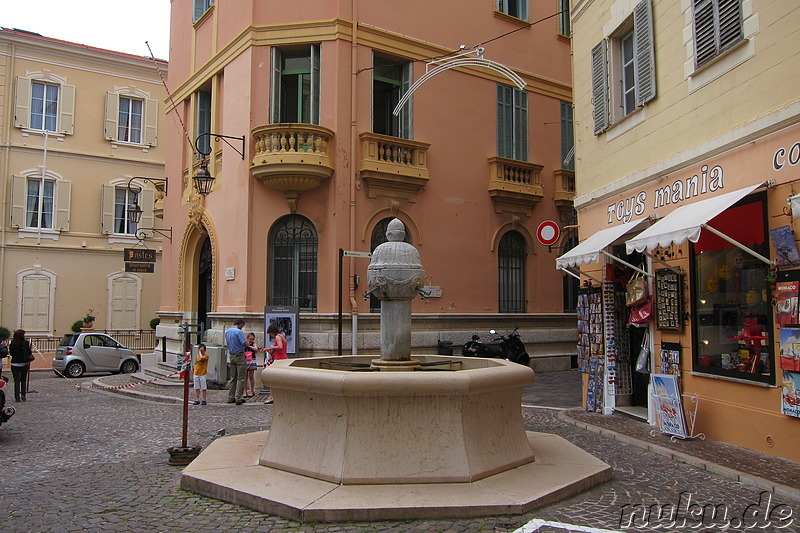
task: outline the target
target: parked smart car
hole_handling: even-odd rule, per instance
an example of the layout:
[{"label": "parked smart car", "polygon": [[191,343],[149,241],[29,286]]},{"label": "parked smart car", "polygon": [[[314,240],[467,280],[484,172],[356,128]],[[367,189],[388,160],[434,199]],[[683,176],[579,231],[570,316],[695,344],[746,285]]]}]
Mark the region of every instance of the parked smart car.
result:
[{"label": "parked smart car", "polygon": [[72,378],[77,378],[88,372],[132,373],[138,371],[140,364],[140,359],[138,355],[108,335],[100,333],[80,332],[65,335],[56,350],[56,354],[52,363],[52,367],[56,374],[60,373]]}]

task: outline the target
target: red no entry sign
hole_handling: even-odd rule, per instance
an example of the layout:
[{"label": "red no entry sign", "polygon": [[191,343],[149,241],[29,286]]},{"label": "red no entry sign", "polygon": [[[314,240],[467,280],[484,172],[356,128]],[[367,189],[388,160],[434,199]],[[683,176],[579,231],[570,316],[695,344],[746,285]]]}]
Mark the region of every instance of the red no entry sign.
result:
[{"label": "red no entry sign", "polygon": [[557,242],[560,236],[560,229],[557,223],[551,220],[546,220],[539,225],[536,232],[538,241],[543,245],[551,245]]}]

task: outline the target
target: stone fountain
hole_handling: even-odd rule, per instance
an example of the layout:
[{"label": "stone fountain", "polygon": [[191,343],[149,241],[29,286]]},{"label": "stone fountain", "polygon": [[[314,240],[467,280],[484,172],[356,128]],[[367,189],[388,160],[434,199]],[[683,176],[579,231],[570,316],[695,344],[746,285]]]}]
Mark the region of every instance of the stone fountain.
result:
[{"label": "stone fountain", "polygon": [[280,360],[262,373],[261,381],[272,389],[275,400],[271,430],[214,440],[183,472],[180,487],[219,499],[299,521],[328,521],[460,517],[522,513],[582,491],[611,478],[611,467],[560,437],[550,434],[524,431],[521,413],[521,391],[535,378],[532,369],[505,360],[424,355],[411,358],[411,302],[425,278],[417,250],[403,241],[404,227],[397,218],[388,225],[387,242],[376,248],[367,274],[371,291],[381,299],[381,356],[346,356]]}]

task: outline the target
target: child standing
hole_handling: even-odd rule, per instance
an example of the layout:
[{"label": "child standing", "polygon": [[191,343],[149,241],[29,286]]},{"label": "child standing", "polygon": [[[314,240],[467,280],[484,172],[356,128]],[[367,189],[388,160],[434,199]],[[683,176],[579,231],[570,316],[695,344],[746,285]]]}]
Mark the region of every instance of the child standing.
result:
[{"label": "child standing", "polygon": [[207,385],[206,376],[208,365],[208,356],[206,353],[206,346],[202,343],[198,345],[198,353],[195,359],[194,372],[194,380],[195,400],[192,405],[207,405]]},{"label": "child standing", "polygon": [[[244,397],[251,397],[255,396],[255,375],[257,368],[257,364],[256,355],[260,350],[256,343],[254,332],[247,335],[247,340],[245,344],[244,353],[246,361],[247,371],[244,392]],[[248,393],[248,387],[250,392]]]}]

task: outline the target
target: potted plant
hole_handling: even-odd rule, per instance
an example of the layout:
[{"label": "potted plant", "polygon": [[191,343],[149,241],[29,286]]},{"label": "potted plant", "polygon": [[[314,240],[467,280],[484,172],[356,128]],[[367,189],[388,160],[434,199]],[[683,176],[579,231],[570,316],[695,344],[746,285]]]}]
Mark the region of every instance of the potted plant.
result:
[{"label": "potted plant", "polygon": [[83,321],[84,320],[80,319],[74,322],[71,326],[71,331],[74,333],[80,333],[81,330],[83,326]]},{"label": "potted plant", "polygon": [[8,340],[11,336],[11,331],[7,328],[3,326],[0,326],[0,341],[3,341]]},{"label": "potted plant", "polygon": [[158,317],[151,319],[149,324],[151,328],[155,330],[156,328],[160,323],[160,318]]},{"label": "potted plant", "polygon": [[92,316],[93,309],[89,309],[85,316],[82,319],[82,327],[88,329],[92,328],[96,318],[93,314]]}]

